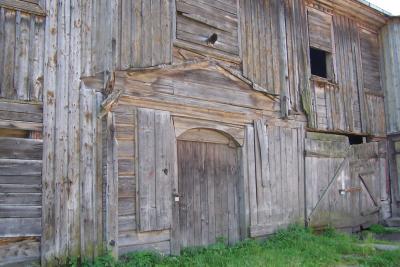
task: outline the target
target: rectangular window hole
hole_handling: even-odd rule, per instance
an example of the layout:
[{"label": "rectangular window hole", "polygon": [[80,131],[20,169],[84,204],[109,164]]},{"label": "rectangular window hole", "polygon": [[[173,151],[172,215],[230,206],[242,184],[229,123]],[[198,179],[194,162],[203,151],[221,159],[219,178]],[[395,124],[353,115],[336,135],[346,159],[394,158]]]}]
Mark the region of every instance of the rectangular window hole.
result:
[{"label": "rectangular window hole", "polygon": [[354,145],[363,144],[364,142],[364,138],[363,136],[355,135],[348,135],[350,145]]},{"label": "rectangular window hole", "polygon": [[329,78],[328,75],[328,59],[329,53],[315,48],[310,47],[310,55],[311,71],[312,75],[318,76],[324,78]]}]

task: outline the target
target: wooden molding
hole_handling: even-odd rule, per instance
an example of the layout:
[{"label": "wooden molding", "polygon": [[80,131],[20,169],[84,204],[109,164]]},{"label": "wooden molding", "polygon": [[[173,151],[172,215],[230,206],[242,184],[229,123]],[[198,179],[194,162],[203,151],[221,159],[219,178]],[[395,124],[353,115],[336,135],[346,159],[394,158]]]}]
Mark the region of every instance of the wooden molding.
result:
[{"label": "wooden molding", "polygon": [[41,7],[38,0],[0,0],[0,7],[2,7],[18,11],[20,11],[24,12],[41,16],[46,16],[45,10]]}]

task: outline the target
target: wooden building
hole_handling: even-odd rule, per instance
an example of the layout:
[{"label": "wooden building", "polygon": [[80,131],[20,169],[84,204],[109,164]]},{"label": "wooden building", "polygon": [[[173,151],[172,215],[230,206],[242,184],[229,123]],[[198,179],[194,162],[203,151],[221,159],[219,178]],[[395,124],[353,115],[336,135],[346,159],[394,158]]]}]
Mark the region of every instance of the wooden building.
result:
[{"label": "wooden building", "polygon": [[[390,51],[390,52],[382,54],[383,77],[382,82],[385,92],[386,102],[386,119],[388,139],[388,152],[390,171],[390,177],[392,201],[392,209],[393,217],[396,218],[400,217],[400,118],[400,78],[398,74],[400,71],[400,55],[399,51],[400,47],[400,17],[392,17],[386,25],[381,31],[381,37],[382,41],[381,45],[384,51]],[[399,224],[400,220],[397,219],[393,224]]]},{"label": "wooden building", "polygon": [[[44,267],[62,263],[70,256],[91,258],[108,249],[116,256],[139,250],[155,250],[165,254],[178,254],[183,247],[210,245],[220,238],[231,244],[246,238],[261,238],[294,223],[320,228],[330,226],[353,231],[399,214],[399,185],[392,154],[399,151],[399,81],[399,20],[362,2],[355,0],[25,0],[0,0],[0,265],[40,262]],[[386,109],[390,112],[385,120],[385,94],[387,94]],[[387,148],[387,132],[393,145]]]}]

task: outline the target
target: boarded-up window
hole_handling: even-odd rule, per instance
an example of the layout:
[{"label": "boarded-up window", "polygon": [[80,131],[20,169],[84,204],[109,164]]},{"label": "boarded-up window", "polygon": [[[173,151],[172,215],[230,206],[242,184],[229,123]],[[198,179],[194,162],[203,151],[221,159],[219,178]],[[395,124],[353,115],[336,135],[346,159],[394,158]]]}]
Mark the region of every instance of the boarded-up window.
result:
[{"label": "boarded-up window", "polygon": [[368,31],[364,29],[360,29],[360,40],[362,60],[363,78],[364,83],[364,87],[369,90],[373,90],[377,91],[381,90],[380,77],[380,72],[379,39],[378,34]]},{"label": "boarded-up window", "polygon": [[229,59],[227,60],[238,58],[239,53],[238,36],[238,26],[237,5],[236,0],[221,0],[217,1],[213,0],[178,0],[176,3],[177,14],[176,31],[176,40],[175,45],[188,49],[212,55],[213,56]]},{"label": "boarded-up window", "polygon": [[138,116],[137,140],[138,148],[138,165],[137,169],[138,177],[138,205],[139,223],[138,227],[141,232],[169,229],[171,225],[172,209],[172,179],[177,175],[174,168],[176,161],[176,143],[174,131],[169,112],[158,111],[147,109],[138,109]]},{"label": "boarded-up window", "polygon": [[332,52],[332,16],[330,15],[314,9],[308,9],[308,18],[309,30],[310,46],[327,52]]},{"label": "boarded-up window", "polygon": [[332,16],[326,13],[310,8],[308,12],[309,42],[310,42],[310,58],[311,72],[312,74],[323,78],[332,79],[334,78],[333,68],[333,60],[332,53],[333,49],[332,34]]}]

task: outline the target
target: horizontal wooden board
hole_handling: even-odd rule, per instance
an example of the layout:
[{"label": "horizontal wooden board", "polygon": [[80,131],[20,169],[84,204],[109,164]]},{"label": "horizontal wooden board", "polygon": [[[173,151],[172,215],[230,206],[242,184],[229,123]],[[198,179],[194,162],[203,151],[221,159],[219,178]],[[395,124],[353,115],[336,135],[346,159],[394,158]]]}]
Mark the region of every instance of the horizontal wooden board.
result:
[{"label": "horizontal wooden board", "polygon": [[36,266],[40,264],[40,240],[37,238],[2,238],[0,244],[0,257],[2,266]]},{"label": "horizontal wooden board", "polygon": [[18,176],[22,175],[27,176],[40,176],[42,171],[42,161],[40,160],[28,160],[6,159],[0,159],[0,164],[1,176]]},{"label": "horizontal wooden board", "polygon": [[[186,48],[197,52],[203,54],[230,59],[231,56],[239,56],[238,24],[237,5],[232,5],[231,0],[220,0],[216,1],[202,0],[198,1],[192,0],[181,0],[176,2],[176,37],[179,41],[174,44],[180,46],[187,43]],[[218,37],[214,44],[210,44],[208,40],[214,33]]]},{"label": "horizontal wooden board", "polygon": [[40,236],[42,231],[41,224],[41,218],[0,218],[0,237],[8,237],[29,236]]},{"label": "horizontal wooden board", "polygon": [[2,175],[0,172],[0,184],[11,184],[26,185],[30,185],[34,186],[42,184],[41,183],[41,175],[42,174],[38,173],[34,175],[27,175],[25,176],[24,174],[12,175]]},{"label": "horizontal wooden board", "polygon": [[20,206],[0,205],[0,218],[40,218],[41,216],[41,206]]},{"label": "horizontal wooden board", "polygon": [[12,138],[0,138],[0,159],[21,159],[40,160],[42,159],[43,141],[41,140],[32,139]]},{"label": "horizontal wooden board", "polygon": [[42,201],[41,194],[42,193],[6,193],[0,192],[0,205],[10,205],[31,206],[40,206]]}]

